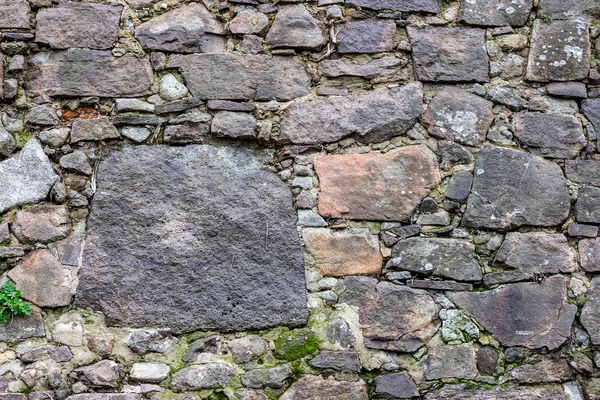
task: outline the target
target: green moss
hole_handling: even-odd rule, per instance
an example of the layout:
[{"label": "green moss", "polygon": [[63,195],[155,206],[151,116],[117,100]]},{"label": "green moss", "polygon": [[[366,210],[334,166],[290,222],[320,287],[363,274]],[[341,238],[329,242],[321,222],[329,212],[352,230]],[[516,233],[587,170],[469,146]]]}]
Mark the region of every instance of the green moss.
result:
[{"label": "green moss", "polygon": [[16,148],[20,150],[22,149],[28,140],[32,138],[34,134],[23,130],[22,131],[14,132],[13,135],[14,138],[16,143]]},{"label": "green moss", "polygon": [[295,361],[307,356],[315,354],[319,349],[319,342],[312,332],[307,329],[298,329],[298,330],[283,332],[275,341],[276,350],[275,351],[276,357],[288,361]]}]

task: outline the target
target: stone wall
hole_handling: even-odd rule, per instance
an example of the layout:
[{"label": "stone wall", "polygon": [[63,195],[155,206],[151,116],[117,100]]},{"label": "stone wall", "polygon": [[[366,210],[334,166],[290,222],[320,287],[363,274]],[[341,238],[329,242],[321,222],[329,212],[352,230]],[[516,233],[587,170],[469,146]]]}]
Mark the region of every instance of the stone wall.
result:
[{"label": "stone wall", "polygon": [[600,271],[600,159],[597,142],[600,125],[600,76],[597,63],[600,8],[595,0],[323,0],[316,1],[220,0],[0,0],[0,269],[3,281],[12,281],[32,308],[31,316],[16,316],[0,330],[0,399],[141,400],[235,400],[491,399],[600,400],[600,279],[594,275]]}]

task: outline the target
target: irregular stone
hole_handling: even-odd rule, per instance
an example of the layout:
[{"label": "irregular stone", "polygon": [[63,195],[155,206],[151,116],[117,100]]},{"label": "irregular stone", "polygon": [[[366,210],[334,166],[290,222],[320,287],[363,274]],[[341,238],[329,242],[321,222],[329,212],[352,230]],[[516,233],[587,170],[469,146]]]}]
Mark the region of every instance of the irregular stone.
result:
[{"label": "irregular stone", "polygon": [[555,19],[567,19],[581,15],[600,15],[600,8],[597,2],[593,0],[540,0],[539,3],[538,15],[543,15]]},{"label": "irregular stone", "polygon": [[522,105],[522,100],[517,90],[511,88],[501,87],[492,87],[488,92],[488,96],[493,102],[505,105],[512,109],[520,109]]},{"label": "irregular stone", "polygon": [[461,0],[461,10],[459,16],[459,20],[470,25],[487,26],[521,26],[525,25],[529,17],[533,4],[533,0],[512,1],[514,0],[499,0],[494,2]]},{"label": "irregular stone", "polygon": [[256,131],[256,118],[251,114],[241,112],[223,111],[219,111],[213,118],[211,126],[211,133],[216,136],[222,136],[241,139],[255,138],[257,136]]},{"label": "irregular stone", "polygon": [[28,0],[0,0],[0,28],[20,28],[27,29],[31,28],[30,17],[31,19],[31,10]]},{"label": "irregular stone", "polygon": [[70,376],[71,380],[81,382],[87,386],[93,388],[117,388],[119,385],[119,380],[123,372],[123,366],[111,360],[104,360],[88,366],[75,369]]},{"label": "irregular stone", "polygon": [[81,151],[76,150],[71,153],[61,157],[59,163],[62,168],[66,170],[86,175],[92,175],[92,168],[90,164],[86,155]]},{"label": "irregular stone", "polygon": [[4,127],[0,120],[0,156],[7,157],[12,154],[16,147],[16,142],[12,135],[9,134]]},{"label": "irregular stone", "polygon": [[360,20],[349,22],[343,25],[339,30],[338,38],[340,38],[337,45],[337,52],[342,54],[351,53],[377,53],[391,51],[393,47],[396,30],[396,25],[394,21],[382,20]]},{"label": "irregular stone", "polygon": [[248,335],[241,338],[232,340],[228,345],[231,351],[234,362],[238,364],[246,363],[254,360],[261,356],[267,349],[267,345],[263,339],[256,335]]},{"label": "irregular stone", "polygon": [[441,165],[442,169],[447,170],[451,170],[454,166],[459,165],[467,165],[473,162],[473,157],[469,151],[464,147],[456,143],[448,141],[441,140],[439,143],[439,150],[441,157]]},{"label": "irregular stone", "polygon": [[153,83],[153,75],[150,63],[147,58],[139,58],[128,55],[116,58],[108,51],[76,49],[52,52],[41,52],[33,54],[29,61],[30,66],[27,73],[24,86],[27,91],[37,95],[82,97],[87,96],[110,97],[123,97],[144,95]]},{"label": "irregular stone", "polygon": [[354,381],[338,381],[332,376],[326,378],[321,376],[305,375],[291,385],[278,400],[339,400],[343,399],[354,400],[368,400],[368,391],[365,382],[361,379]]},{"label": "irregular stone", "polygon": [[497,386],[492,389],[484,388],[471,388],[464,384],[445,384],[442,388],[428,393],[424,398],[426,400],[461,400],[467,398],[471,400],[512,400],[516,399],[525,400],[574,400],[566,397],[560,384],[552,384],[541,386],[517,386],[507,385]]},{"label": "irregular stone", "polygon": [[229,30],[234,34],[250,35],[255,34],[261,35],[266,31],[269,26],[269,19],[265,14],[257,12],[251,9],[245,9],[238,13],[229,24]]},{"label": "irregular stone", "polygon": [[266,43],[273,48],[289,48],[308,49],[319,50],[326,42],[326,38],[324,32],[325,29],[323,24],[311,15],[303,4],[296,4],[280,6],[271,27],[266,36]]},{"label": "irregular stone", "polygon": [[557,164],[538,158],[528,153],[494,146],[484,146],[477,156],[472,191],[467,202],[467,207],[462,223],[469,227],[496,229],[514,229],[523,225],[540,226],[550,226],[559,225],[567,219],[570,207],[570,200],[565,179],[561,169]]},{"label": "irregular stone", "polygon": [[600,98],[594,98],[592,99],[587,99],[581,102],[581,109],[586,118],[592,123],[596,131],[600,131]]},{"label": "irregular stone", "polygon": [[11,228],[16,237],[22,242],[32,244],[37,242],[44,243],[52,242],[67,237],[71,229],[71,222],[68,210],[65,206],[43,205],[17,212]]},{"label": "irregular stone", "polygon": [[568,236],[573,237],[588,237],[595,238],[598,234],[598,227],[596,226],[580,224],[568,224]]},{"label": "irregular stone", "polygon": [[0,244],[9,244],[10,242],[10,234],[8,225],[7,221],[0,221]]},{"label": "irregular stone", "polygon": [[494,260],[494,265],[509,268],[514,268],[523,273],[544,274],[567,273],[575,272],[577,269],[577,258],[575,252],[570,246],[565,236],[561,234],[551,234],[540,232],[530,232],[526,233],[512,232],[508,232],[506,237]]},{"label": "irregular stone", "polygon": [[185,124],[183,125],[171,125],[166,127],[164,131],[164,135],[163,139],[165,143],[172,144],[201,144],[206,142],[209,131],[209,126],[205,124]]},{"label": "irregular stone", "polygon": [[326,221],[318,214],[310,210],[298,210],[298,226],[305,227],[327,227],[328,225]]},{"label": "irregular stone", "polygon": [[589,186],[583,186],[579,191],[577,201],[575,205],[575,214],[577,222],[586,223],[600,223],[600,188]]},{"label": "irregular stone", "polygon": [[131,125],[161,125],[167,122],[166,118],[159,117],[152,115],[144,115],[132,113],[128,113],[126,114],[122,114],[115,117],[111,118],[112,123],[116,126]]},{"label": "irregular stone", "polygon": [[324,60],[319,63],[319,70],[322,75],[330,77],[349,76],[356,76],[368,79],[391,75],[397,72],[402,63],[402,61],[396,58],[390,57],[385,57],[383,58],[370,60],[369,62],[362,64],[349,63],[341,60]]},{"label": "irregular stone", "polygon": [[116,99],[115,104],[116,102],[116,107],[118,112],[148,112],[153,113],[155,110],[155,105],[138,99],[130,99],[127,98],[123,99]]},{"label": "irregular stone", "polygon": [[447,343],[451,343],[453,344],[472,341],[477,339],[480,335],[479,329],[476,324],[472,322],[470,318],[461,310],[455,309],[445,309],[440,311],[440,317],[442,321],[442,327],[440,332],[443,340]]},{"label": "irregular stone", "polygon": [[180,99],[188,94],[188,90],[187,87],[177,80],[175,76],[171,74],[166,74],[168,75],[163,76],[161,80],[160,93],[161,97],[169,101]]},{"label": "irregular stone", "polygon": [[127,341],[127,345],[137,354],[144,355],[149,352],[154,352],[163,354],[169,352],[177,344],[178,340],[174,337],[170,335],[169,331],[137,331],[132,334]]},{"label": "irregular stone", "polygon": [[[88,222],[87,240],[75,303],[82,308],[90,307],[103,312],[109,326],[162,326],[181,332],[209,329],[224,331],[241,331],[282,325],[295,326],[305,324],[307,316],[304,269],[290,190],[276,175],[262,168],[249,151],[237,148],[204,146],[171,147],[167,146],[135,146],[113,151],[103,158],[98,167],[96,192]],[[159,305],[153,299],[165,287],[172,288]]]},{"label": "irregular stone", "polygon": [[111,49],[118,36],[120,18],[123,7],[89,3],[82,3],[63,0],[55,7],[41,8],[36,16],[36,34],[35,41],[57,49],[66,49],[76,47],[94,49]]},{"label": "irregular stone", "polygon": [[[330,155],[318,157],[315,161],[315,169],[319,178],[321,189],[319,197],[319,214],[325,217],[385,221],[395,221],[408,219],[418,204],[440,180],[436,157],[427,147],[422,145],[405,147],[385,153]],[[368,193],[369,202],[364,201],[364,193]]]},{"label": "irregular stone", "polygon": [[239,52],[247,54],[261,54],[265,53],[263,45],[264,41],[262,37],[254,35],[244,35],[241,42],[238,43],[235,48]]},{"label": "irregular stone", "polygon": [[433,13],[437,13],[440,11],[438,2],[434,0],[347,0],[346,4],[374,10],[388,10],[412,12],[413,11]]},{"label": "irregular stone", "polygon": [[0,163],[0,214],[13,207],[29,203],[34,203],[44,199],[48,194],[58,178],[40,144],[35,138],[28,141],[20,152],[12,157]]},{"label": "irregular stone", "polygon": [[416,397],[420,395],[419,391],[417,387],[406,371],[403,372],[379,376],[374,379],[375,387],[375,394],[391,395],[394,398],[404,399]]},{"label": "irregular stone", "polygon": [[45,337],[45,333],[42,315],[38,312],[32,311],[30,316],[19,315],[14,317],[12,321],[12,324],[4,326],[0,326],[0,341],[11,343],[18,342],[24,339],[39,337]]},{"label": "irregular stone", "polygon": [[437,330],[437,307],[430,296],[426,291],[414,289],[385,282],[378,282],[374,278],[352,276],[343,278],[346,289],[340,296],[340,302],[359,307],[359,319],[366,347],[386,349],[393,351],[410,352],[415,351],[430,339]]},{"label": "irregular stone", "polygon": [[309,365],[315,368],[327,369],[328,368],[343,371],[351,371],[360,372],[360,364],[357,352],[351,351],[323,351],[317,356],[309,361]]},{"label": "irregular stone", "polygon": [[590,67],[590,46],[588,25],[583,21],[569,20],[555,20],[550,25],[538,19],[534,21],[532,32],[531,47],[529,55],[526,78],[531,81],[541,82],[558,81],[575,81],[587,78]]},{"label": "irregular stone", "polygon": [[302,234],[307,258],[306,262],[317,267],[321,275],[336,276],[367,274],[380,275],[383,259],[379,249],[379,244],[377,238],[367,232],[337,232],[327,229],[303,229]]},{"label": "irregular stone", "polygon": [[449,213],[445,210],[441,210],[434,213],[426,213],[419,215],[418,220],[417,218],[417,223],[421,225],[428,225],[445,226],[450,225],[451,221],[451,217]]},{"label": "irregular stone", "polygon": [[454,201],[463,202],[467,199],[470,192],[473,180],[473,176],[470,172],[466,171],[460,171],[453,175],[449,182],[448,186],[445,193],[445,197],[449,199]]},{"label": "irregular stone", "polygon": [[565,163],[565,171],[567,179],[571,180],[571,181],[583,184],[596,186],[600,186],[600,161],[596,160],[567,160]]},{"label": "irregular stone", "polygon": [[43,131],[38,134],[38,138],[42,144],[47,145],[53,148],[60,148],[65,144],[70,133],[70,128],[56,128],[44,131]]},{"label": "irregular stone", "polygon": [[473,290],[473,285],[465,283],[460,283],[452,281],[422,280],[418,280],[412,279],[407,282],[407,286],[414,288],[423,289],[435,290],[454,291],[469,291]]},{"label": "irregular stone", "polygon": [[144,49],[185,53],[223,53],[225,45],[225,31],[222,23],[215,19],[209,10],[200,2],[194,2],[172,10],[139,25],[135,30],[135,36]]},{"label": "irregular stone", "polygon": [[515,115],[513,121],[515,128],[515,137],[520,140],[522,144],[529,148],[532,153],[553,158],[575,158],[583,148],[585,144],[585,137],[582,125],[579,119],[572,115],[546,114],[540,113],[522,112]]},{"label": "irregular stone", "polygon": [[104,359],[111,357],[115,342],[113,334],[105,334],[99,333],[99,334],[86,335],[86,342],[88,349]]},{"label": "irregular stone", "polygon": [[122,136],[131,140],[137,143],[142,143],[150,137],[151,133],[149,129],[145,127],[130,126],[122,128],[121,132]]},{"label": "irregular stone", "polygon": [[187,86],[195,97],[203,99],[248,100],[274,100],[287,101],[309,94],[311,80],[306,71],[302,62],[294,57],[289,57],[257,55],[211,54],[198,54],[186,56],[178,55],[170,56],[167,68],[177,68],[181,70]]},{"label": "irregular stone", "polygon": [[579,253],[581,266],[582,269],[588,272],[596,272],[600,271],[600,241],[597,239],[583,239],[579,241],[578,246]]},{"label": "irregular stone", "polygon": [[570,98],[583,99],[587,98],[587,88],[585,84],[581,82],[553,82],[546,85],[546,89],[548,94],[556,96]]},{"label": "irregular stone", "polygon": [[412,83],[398,88],[377,90],[351,96],[322,99],[306,102],[293,103],[286,109],[281,124],[280,141],[298,144],[305,144],[335,142],[346,137],[351,136],[363,143],[378,142],[390,139],[395,136],[403,135],[414,125],[422,110],[421,104],[423,95],[421,83]]},{"label": "irregular stone", "polygon": [[187,98],[175,101],[163,104],[156,104],[155,109],[156,114],[160,114],[173,113],[177,112],[184,111],[191,108],[197,107],[203,103],[202,100],[194,98]]},{"label": "irregular stone", "polygon": [[560,275],[545,278],[541,283],[526,282],[510,284],[490,291],[476,292],[449,293],[450,300],[463,309],[474,318],[497,340],[504,346],[520,346],[534,349],[544,347],[554,350],[564,343],[569,336],[571,328],[577,309],[576,305],[567,303],[567,283],[566,278]]},{"label": "irregular stone", "polygon": [[120,138],[118,131],[112,123],[109,117],[102,116],[94,119],[77,119],[73,121],[71,133],[71,143],[75,143],[81,141],[99,141],[103,140],[116,139]]},{"label": "irregular stone", "polygon": [[600,306],[600,290],[598,287],[600,283],[600,277],[594,277],[588,290],[585,304],[584,304],[580,318],[579,317],[581,323],[586,330],[590,337],[591,342],[595,345],[600,344],[600,312],[599,314]]},{"label": "irregular stone", "polygon": [[388,261],[386,268],[405,270],[429,276],[430,275],[462,281],[479,281],[483,278],[480,266],[474,257],[475,246],[469,242],[453,239],[409,238],[398,242],[394,247],[392,253],[393,258]]},{"label": "irregular stone", "polygon": [[429,105],[422,117],[423,121],[429,126],[428,131],[433,136],[446,140],[453,141],[470,146],[478,146],[483,143],[488,129],[494,120],[494,115],[492,111],[492,103],[478,96],[457,88],[448,88],[439,91]]},{"label": "irregular stone", "polygon": [[223,336],[213,335],[208,337],[197,340],[190,344],[186,352],[183,357],[183,362],[189,363],[198,361],[199,356],[203,353],[221,354],[222,343],[223,341]]},{"label": "irregular stone", "polygon": [[426,380],[434,380],[446,378],[472,379],[476,377],[478,372],[476,367],[475,352],[472,344],[460,344],[458,345],[436,346],[429,347],[429,352],[425,363],[424,376]]},{"label": "irregular stone", "polygon": [[85,394],[79,394],[70,396],[65,400],[141,400],[140,394],[126,393],[87,393]]},{"label": "irregular stone", "polygon": [[59,320],[59,322],[54,325],[52,329],[52,338],[55,342],[64,344],[70,346],[83,346],[83,325],[77,320],[71,320],[69,314],[65,314],[63,319]]},{"label": "irregular stone", "polygon": [[567,360],[558,360],[544,359],[538,362],[530,364],[524,364],[509,372],[510,379],[521,383],[532,384],[536,383],[563,382],[569,380],[572,375],[571,369]]},{"label": "irregular stone", "polygon": [[158,383],[165,379],[168,375],[170,371],[170,367],[166,364],[154,363],[134,363],[131,368],[130,374],[129,376],[132,380],[145,382]]},{"label": "irregular stone", "polygon": [[292,375],[292,368],[291,364],[285,364],[277,367],[251,370],[245,373],[241,378],[244,386],[252,388],[265,388],[267,387],[277,389],[282,388],[285,384],[286,380]]},{"label": "irregular stone", "polygon": [[24,251],[22,247],[18,246],[0,246],[0,259],[12,258],[17,257],[21,257],[24,255]]},{"label": "irregular stone", "polygon": [[194,111],[188,113],[182,114],[175,118],[168,121],[170,125],[171,124],[180,124],[185,123],[189,124],[198,123],[202,123],[202,124],[210,122],[212,120],[212,116],[210,114],[198,111]]},{"label": "irregular stone", "polygon": [[237,389],[234,393],[234,394],[238,400],[269,400],[266,394],[265,395],[262,391],[251,389],[241,388],[243,389]]},{"label": "irregular stone", "polygon": [[[423,28],[407,27],[408,34],[412,48],[412,54],[417,78],[422,81],[473,82],[489,82],[488,67],[488,58],[485,48],[485,30],[477,28],[451,27],[433,27]],[[444,40],[440,40],[443,36]]]},{"label": "irregular stone", "polygon": [[214,110],[231,111],[250,112],[254,111],[255,105],[249,102],[236,102],[224,100],[209,100],[207,103],[207,108]]},{"label": "irregular stone", "polygon": [[29,110],[25,117],[25,123],[30,124],[46,126],[54,126],[59,123],[59,119],[57,115],[55,110],[49,107],[43,106],[35,106]]},{"label": "irregular stone", "polygon": [[195,390],[221,388],[227,386],[229,382],[236,374],[235,370],[226,363],[206,363],[208,364],[195,365],[181,369],[174,374],[172,378],[172,389],[176,392]]}]

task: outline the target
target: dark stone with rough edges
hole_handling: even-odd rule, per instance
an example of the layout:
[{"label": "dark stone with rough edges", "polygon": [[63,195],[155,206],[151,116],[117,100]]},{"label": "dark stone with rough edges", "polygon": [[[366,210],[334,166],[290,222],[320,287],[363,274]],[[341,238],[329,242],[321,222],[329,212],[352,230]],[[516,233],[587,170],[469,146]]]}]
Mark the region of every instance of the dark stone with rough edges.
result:
[{"label": "dark stone with rough edges", "polygon": [[433,13],[438,13],[440,10],[437,0],[349,0],[345,3],[351,6],[356,6],[368,9],[379,10],[410,11],[419,11]]},{"label": "dark stone with rough edges", "polygon": [[519,2],[512,0],[496,0],[492,1],[486,0],[473,1],[465,0],[461,0],[461,8],[459,20],[470,25],[487,26],[522,26],[526,24],[533,5],[533,0],[526,0]]}]

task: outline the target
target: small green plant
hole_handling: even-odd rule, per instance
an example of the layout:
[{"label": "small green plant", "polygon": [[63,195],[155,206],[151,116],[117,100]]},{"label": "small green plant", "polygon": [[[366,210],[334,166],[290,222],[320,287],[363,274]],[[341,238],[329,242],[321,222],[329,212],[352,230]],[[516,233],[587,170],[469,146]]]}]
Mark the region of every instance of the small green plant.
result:
[{"label": "small green plant", "polygon": [[547,15],[543,15],[541,18],[541,19],[544,23],[549,24],[549,25],[553,23],[553,19],[549,16]]},{"label": "small green plant", "polygon": [[0,323],[2,326],[6,326],[14,315],[30,315],[31,311],[29,305],[24,302],[21,297],[21,292],[17,290],[10,282],[6,282],[0,289]]}]

